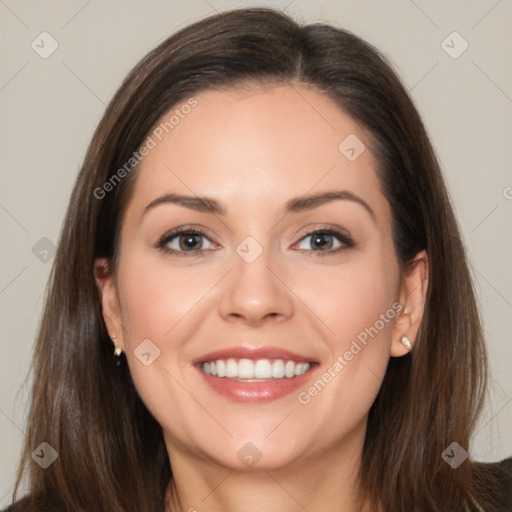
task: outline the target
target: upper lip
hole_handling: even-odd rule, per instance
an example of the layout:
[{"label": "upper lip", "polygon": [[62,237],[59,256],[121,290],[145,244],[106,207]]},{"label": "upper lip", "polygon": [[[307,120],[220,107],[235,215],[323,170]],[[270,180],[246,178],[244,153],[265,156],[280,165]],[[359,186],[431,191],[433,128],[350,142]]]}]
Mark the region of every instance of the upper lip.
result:
[{"label": "upper lip", "polygon": [[243,346],[237,346],[215,351],[214,351],[194,359],[193,364],[197,364],[215,360],[232,358],[237,359],[248,359],[252,360],[265,359],[278,359],[289,360],[297,362],[316,362],[310,357],[306,357],[283,348],[268,346],[265,347],[251,348]]}]

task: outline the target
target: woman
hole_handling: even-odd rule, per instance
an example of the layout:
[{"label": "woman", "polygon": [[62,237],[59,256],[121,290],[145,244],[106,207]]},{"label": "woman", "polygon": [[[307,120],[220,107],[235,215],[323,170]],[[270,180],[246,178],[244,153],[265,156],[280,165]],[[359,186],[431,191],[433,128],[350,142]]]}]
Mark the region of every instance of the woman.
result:
[{"label": "woman", "polygon": [[34,388],[25,449],[17,481],[28,471],[30,493],[9,510],[179,511],[336,510],[359,512],[512,510],[512,457],[495,464],[476,463],[466,456],[486,388],[486,360],[482,332],[463,246],[440,170],[422,122],[399,79],[380,52],[350,33],[322,24],[300,26],[288,17],[270,9],[242,9],[213,16],[179,31],[144,58],[131,72],[111,102],[94,135],[70,201],[49,286],[34,358]]}]

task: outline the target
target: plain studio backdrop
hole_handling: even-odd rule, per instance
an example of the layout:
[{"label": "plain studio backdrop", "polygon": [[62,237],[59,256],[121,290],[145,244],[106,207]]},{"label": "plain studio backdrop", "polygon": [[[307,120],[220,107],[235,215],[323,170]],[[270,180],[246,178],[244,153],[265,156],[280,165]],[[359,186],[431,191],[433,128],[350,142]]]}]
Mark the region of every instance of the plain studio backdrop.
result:
[{"label": "plain studio backdrop", "polygon": [[469,452],[476,460],[493,461],[512,455],[512,77],[512,0],[451,1],[431,0],[356,1],[338,0],[295,0],[256,2],[209,0],[52,1],[0,0],[0,36],[2,46],[0,76],[1,137],[2,142],[0,186],[1,261],[0,270],[1,351],[0,366],[0,507],[9,503],[24,432],[30,381],[21,389],[30,361],[46,283],[67,202],[88,143],[106,105],[127,73],[145,54],[173,32],[212,13],[236,7],[265,6],[279,7],[300,21],[325,21],[355,33],[382,50],[392,61],[412,95],[429,131],[447,180],[468,253],[483,316],[491,369],[490,395]]}]

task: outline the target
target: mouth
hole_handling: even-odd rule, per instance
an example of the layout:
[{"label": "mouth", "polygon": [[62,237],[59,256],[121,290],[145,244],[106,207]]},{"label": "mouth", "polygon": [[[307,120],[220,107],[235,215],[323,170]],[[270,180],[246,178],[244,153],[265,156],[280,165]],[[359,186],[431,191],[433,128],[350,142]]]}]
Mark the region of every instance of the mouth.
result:
[{"label": "mouth", "polygon": [[200,364],[200,368],[205,374],[220,378],[231,379],[241,382],[268,382],[277,379],[292,379],[303,375],[310,370],[312,363],[306,362],[299,362],[291,360],[276,359],[272,360],[268,359],[263,359],[253,360],[244,358],[240,359],[228,358],[230,359],[219,359],[205,362]]},{"label": "mouth", "polygon": [[193,363],[205,381],[213,391],[235,402],[261,402],[274,400],[284,397],[305,384],[318,367],[318,362],[285,350],[268,348],[248,349],[244,347],[237,347],[233,349],[215,352],[202,357]]}]

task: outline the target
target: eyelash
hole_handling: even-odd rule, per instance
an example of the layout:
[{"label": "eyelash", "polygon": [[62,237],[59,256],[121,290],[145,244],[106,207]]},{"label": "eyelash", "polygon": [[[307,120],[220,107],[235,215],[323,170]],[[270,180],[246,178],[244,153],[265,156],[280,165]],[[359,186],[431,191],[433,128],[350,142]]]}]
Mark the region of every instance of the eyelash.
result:
[{"label": "eyelash", "polygon": [[[156,244],[155,247],[165,253],[176,255],[180,257],[195,256],[204,252],[208,251],[208,249],[185,251],[180,251],[168,248],[167,244],[174,239],[182,235],[188,234],[202,236],[211,241],[205,232],[197,228],[179,228],[162,236]],[[318,256],[332,255],[356,246],[354,241],[347,235],[340,231],[329,227],[315,229],[307,233],[301,238],[299,242],[311,236],[318,234],[322,234],[335,237],[342,245],[336,249],[322,251],[310,250],[301,250],[307,253],[313,253]]]}]

